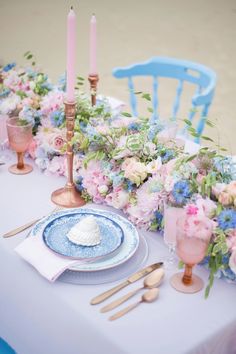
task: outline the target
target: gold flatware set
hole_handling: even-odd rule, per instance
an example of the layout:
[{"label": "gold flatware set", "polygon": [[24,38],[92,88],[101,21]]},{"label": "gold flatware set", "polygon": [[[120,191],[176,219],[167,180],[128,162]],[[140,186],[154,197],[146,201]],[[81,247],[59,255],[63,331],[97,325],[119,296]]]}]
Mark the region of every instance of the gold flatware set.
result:
[{"label": "gold flatware set", "polygon": [[141,289],[149,289],[144,293],[139,301],[134,304],[130,305],[122,310],[113,315],[108,319],[112,321],[119,318],[128,312],[137,307],[140,303],[145,302],[151,302],[155,300],[159,295],[159,291],[158,287],[161,283],[164,277],[164,269],[162,268],[163,262],[158,262],[160,263],[155,263],[139,271],[132,275],[125,281],[111,289],[97,296],[91,300],[90,304],[94,305],[99,304],[109,298],[120,290],[147,275],[149,275],[144,279],[143,286],[131,291],[128,293],[100,309],[100,312],[104,313],[109,311],[117,307],[138,293]]},{"label": "gold flatware set", "polygon": [[[99,295],[92,299],[90,303],[91,305],[95,305],[99,304],[108,299],[115,294],[127,286],[135,282],[144,277],[143,286],[133,290],[124,295],[105,306],[100,309],[100,313],[105,313],[112,310],[116,308],[132,297],[136,295],[140,290],[148,289],[141,297],[137,302],[128,306],[109,317],[110,321],[116,320],[132,310],[142,303],[149,303],[154,301],[158,298],[159,294],[159,286],[163,280],[164,276],[163,262],[159,262],[150,265],[135,273],[129,277],[123,282]],[[35,219],[29,222],[2,235],[2,237],[7,238],[11,237],[18,234],[31,227],[46,216],[43,217]],[[50,215],[62,209],[62,207],[56,207],[53,211],[47,215]]]}]

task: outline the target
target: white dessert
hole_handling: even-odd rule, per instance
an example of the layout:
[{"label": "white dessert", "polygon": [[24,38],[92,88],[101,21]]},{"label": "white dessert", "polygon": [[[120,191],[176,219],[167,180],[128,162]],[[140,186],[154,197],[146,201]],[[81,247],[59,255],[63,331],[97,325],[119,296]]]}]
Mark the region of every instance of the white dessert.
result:
[{"label": "white dessert", "polygon": [[101,241],[101,236],[99,226],[96,221],[95,217],[91,215],[91,216],[86,217],[81,219],[78,223],[71,228],[67,235],[68,239],[72,242],[78,245],[87,246],[93,246],[98,245]]}]

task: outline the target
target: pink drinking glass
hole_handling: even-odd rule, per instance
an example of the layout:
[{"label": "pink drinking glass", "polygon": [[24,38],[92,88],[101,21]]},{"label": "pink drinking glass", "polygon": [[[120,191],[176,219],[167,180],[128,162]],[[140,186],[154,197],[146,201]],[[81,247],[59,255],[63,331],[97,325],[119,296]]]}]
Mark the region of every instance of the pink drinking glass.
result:
[{"label": "pink drinking glass", "polygon": [[12,117],[7,120],[7,131],[10,148],[11,147],[17,154],[18,163],[9,167],[9,172],[16,174],[21,174],[19,175],[30,173],[33,169],[31,165],[25,164],[23,159],[25,151],[26,151],[32,139],[32,133],[33,123],[28,123],[24,124],[24,122],[20,121],[18,117]]},{"label": "pink drinking glass", "polygon": [[176,245],[176,223],[178,218],[182,215],[183,215],[184,209],[175,207],[165,204],[164,209],[164,241],[165,243],[168,247],[169,252],[169,256],[166,260],[165,263],[165,267],[170,270],[173,266],[174,262],[174,257]]},{"label": "pink drinking glass", "polygon": [[[171,285],[178,291],[185,293],[195,293],[199,291],[203,288],[204,284],[203,280],[198,276],[192,273],[193,266],[201,262],[204,257],[205,256],[212,233],[212,227],[209,221],[205,216],[196,221],[200,223],[195,223],[194,216],[187,216],[186,215],[177,219],[176,250],[177,254],[181,260],[185,263],[185,269],[184,273],[180,273],[174,274],[170,280]],[[190,225],[197,225],[196,229],[191,229]]]}]

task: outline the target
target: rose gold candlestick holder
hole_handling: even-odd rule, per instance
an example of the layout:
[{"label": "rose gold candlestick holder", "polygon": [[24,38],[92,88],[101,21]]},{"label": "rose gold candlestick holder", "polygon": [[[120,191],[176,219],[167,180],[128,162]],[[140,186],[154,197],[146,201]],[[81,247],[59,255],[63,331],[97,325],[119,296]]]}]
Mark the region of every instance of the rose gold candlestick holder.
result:
[{"label": "rose gold candlestick holder", "polygon": [[73,147],[71,143],[71,140],[74,134],[75,107],[75,102],[65,102],[66,128],[67,126],[67,151],[66,153],[67,157],[67,161],[68,177],[67,182],[64,188],[61,188],[53,192],[51,196],[51,200],[57,205],[70,208],[71,207],[80,207],[86,203],[77,190],[73,181]]},{"label": "rose gold candlestick holder", "polygon": [[89,75],[88,78],[89,83],[90,81],[90,86],[91,100],[92,106],[96,105],[96,100],[97,88],[97,84],[99,80],[99,76],[97,75]]}]

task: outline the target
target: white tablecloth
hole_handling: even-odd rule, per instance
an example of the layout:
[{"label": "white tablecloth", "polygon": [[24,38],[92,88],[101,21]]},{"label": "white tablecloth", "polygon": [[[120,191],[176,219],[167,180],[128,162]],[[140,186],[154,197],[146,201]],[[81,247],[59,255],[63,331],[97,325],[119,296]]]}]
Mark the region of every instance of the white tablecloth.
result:
[{"label": "white tablecloth", "polygon": [[[39,275],[33,268],[19,257],[14,251],[14,247],[23,240],[27,232],[8,239],[0,238],[0,336],[7,340],[19,354],[83,354],[90,353],[119,354],[123,353],[138,354],[172,354],[198,353],[231,354],[236,353],[236,286],[221,280],[217,280],[208,300],[205,301],[203,292],[192,295],[187,295],[179,293],[172,289],[168,281],[169,273],[160,289],[160,298],[152,304],[143,304],[119,320],[112,322],[107,321],[109,314],[102,314],[98,311],[105,303],[95,306],[89,304],[90,299],[96,295],[119,283],[120,281],[108,284],[91,286],[66,284],[58,281],[52,284]],[[46,177],[35,168],[32,174],[21,176],[16,176],[7,172],[7,166],[1,166],[0,171],[0,218],[0,235],[7,231],[35,218],[50,212],[53,208],[50,198],[51,192],[65,183],[64,178]],[[154,233],[146,233],[149,249],[148,264],[161,260],[168,254],[161,237]],[[117,294],[116,298],[135,287],[141,286],[142,279]],[[195,271],[206,280],[208,275],[206,270],[200,267],[196,267]],[[141,294],[136,297],[128,302],[133,303]]]}]

